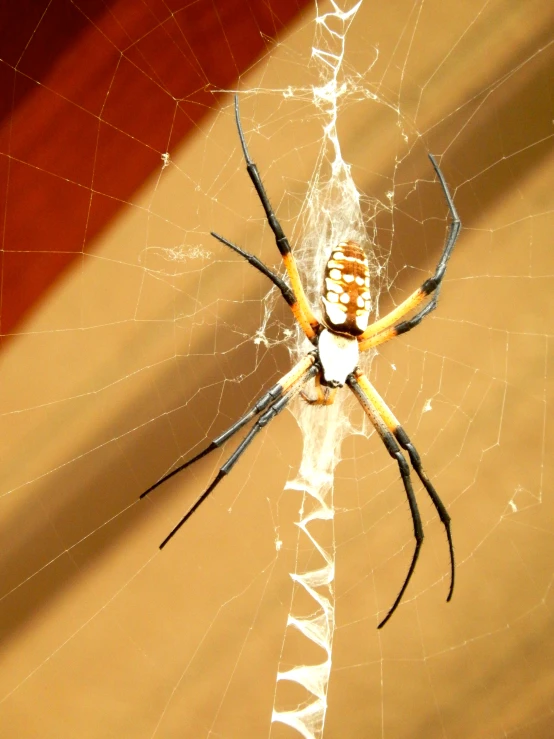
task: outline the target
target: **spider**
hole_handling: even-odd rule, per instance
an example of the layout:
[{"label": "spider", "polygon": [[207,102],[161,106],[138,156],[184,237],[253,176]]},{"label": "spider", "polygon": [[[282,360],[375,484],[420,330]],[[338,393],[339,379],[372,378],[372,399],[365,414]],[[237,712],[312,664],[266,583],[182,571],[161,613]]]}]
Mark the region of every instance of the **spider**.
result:
[{"label": "spider", "polygon": [[[325,405],[333,404],[338,387],[348,386],[369,418],[389,454],[397,463],[411,513],[416,544],[407,574],[395,600],[378,628],[382,628],[397,609],[415,570],[424,536],[422,523],[412,484],[409,465],[402,451],[406,452],[413,468],[432,501],[446,532],[450,558],[450,584],[447,601],[452,598],[455,571],[454,554],[449,514],[423,468],[419,454],[395,416],[358,365],[359,354],[413,329],[435,308],[446,269],[462,224],[442,172],[431,153],[429,158],[442,188],[451,216],[448,234],[434,274],[407,298],[385,316],[370,324],[369,319],[371,308],[368,259],[360,245],[352,240],[346,240],[333,247],[326,265],[321,299],[322,321],[317,318],[306,297],[290,244],[271,205],[258,170],[248,151],[240,119],[238,96],[234,96],[236,124],[248,174],[256,190],[283,261],[290,285],[257,258],[215,232],[211,235],[237,253],[274,283],[281,293],[313,349],[254,403],[244,415],[195,456],[160,479],[139,497],[145,497],[167,480],[221,446],[253,419],[257,419],[236,449],[222,466],[212,482],[162,542],[159,549],[164,547],[227,475],[257,434],[299,393],[309,403]],[[310,379],[315,379],[316,398],[309,398],[302,390]]]}]

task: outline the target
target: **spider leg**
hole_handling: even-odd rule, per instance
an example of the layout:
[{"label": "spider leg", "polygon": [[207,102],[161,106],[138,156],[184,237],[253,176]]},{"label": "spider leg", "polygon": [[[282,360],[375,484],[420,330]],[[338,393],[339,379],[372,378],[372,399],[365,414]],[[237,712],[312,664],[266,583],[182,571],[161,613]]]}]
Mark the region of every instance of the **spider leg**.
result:
[{"label": "spider leg", "polygon": [[382,628],[391,617],[397,608],[411,579],[417,563],[424,537],[423,528],[419,511],[411,480],[409,465],[404,457],[396,440],[387,427],[384,421],[359,382],[361,374],[352,374],[347,378],[347,383],[367,414],[391,457],[397,462],[410,508],[412,519],[416,544],[409,569],[403,584],[392,606],[383,620],[379,623],[378,628]]},{"label": "spider leg", "polygon": [[319,374],[315,378],[315,383],[316,397],[314,398],[309,397],[303,390],[300,394],[302,399],[310,405],[333,405],[338,388],[323,387],[321,384],[321,378]]},{"label": "spider leg", "polygon": [[[304,318],[298,301],[292,289],[276,274],[265,265],[260,259],[239,247],[222,236],[214,232],[210,232],[212,236],[242,256],[250,264],[271,280],[279,289],[283,297],[291,309],[296,319],[301,325]],[[315,334],[310,339],[315,342]]]},{"label": "spider leg", "polygon": [[272,207],[264,187],[257,167],[250,157],[241,124],[240,119],[238,95],[235,95],[235,114],[238,133],[247,167],[247,171],[254,186],[265,212],[268,223],[275,237],[276,243],[281,255],[290,280],[291,286],[298,303],[298,312],[297,319],[309,339],[314,339],[319,331],[320,325],[311,308],[304,291],[296,263],[289,242],[282,228]]},{"label": "spider leg", "polygon": [[428,494],[435,508],[444,527],[449,547],[450,567],[450,586],[446,601],[450,601],[453,593],[455,578],[455,565],[454,550],[451,529],[451,519],[440,497],[423,469],[420,456],[406,433],[388,406],[366,376],[358,370],[355,374],[358,383],[362,390],[386,425],[389,431],[393,434],[400,445],[408,453],[412,466]]},{"label": "spider leg", "polygon": [[248,411],[231,426],[194,457],[165,475],[139,496],[141,500],[166,481],[221,446],[251,420],[298,383],[309,369],[314,365],[315,359],[314,354],[309,354],[301,360],[277,383],[264,393]]},{"label": "spider leg", "polygon": [[297,381],[296,385],[292,385],[285,394],[275,399],[270,403],[269,407],[258,419],[236,449],[222,466],[213,481],[162,542],[158,548],[162,549],[173,537],[217,486],[225,476],[229,474],[231,470],[255,437],[270,421],[284,409],[303,384],[313,377],[320,369],[312,364]]},{"label": "spider leg", "polygon": [[[433,276],[427,280],[403,302],[381,319],[372,323],[359,338],[360,346],[360,351],[365,351],[396,336],[409,331],[416,326],[436,307],[442,282],[446,271],[446,267],[461,229],[461,223],[448,187],[441,171],[433,156],[429,153],[429,158],[437,175],[450,211],[451,219],[449,230],[442,253]],[[428,298],[432,294],[429,302],[414,315],[411,319],[396,323]]]}]

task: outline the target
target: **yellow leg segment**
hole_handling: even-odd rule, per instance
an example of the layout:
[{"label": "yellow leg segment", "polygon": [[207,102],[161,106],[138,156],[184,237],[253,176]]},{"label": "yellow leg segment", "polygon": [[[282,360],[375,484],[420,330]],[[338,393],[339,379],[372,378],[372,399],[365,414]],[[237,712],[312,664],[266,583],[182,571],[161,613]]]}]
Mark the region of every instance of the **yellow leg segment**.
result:
[{"label": "yellow leg segment", "polygon": [[388,406],[368,379],[367,376],[358,370],[355,374],[359,385],[370,400],[372,404],[377,410],[379,415],[383,420],[389,430],[393,433],[400,427],[400,424]]},{"label": "yellow leg segment", "polygon": [[397,330],[393,327],[381,332],[365,340],[359,340],[359,351],[361,352],[366,351],[391,339],[397,336],[398,334]]},{"label": "yellow leg segment", "polygon": [[[367,340],[385,331],[417,307],[429,297],[429,293],[419,288],[398,306],[382,318],[372,323],[358,339],[361,345],[360,350],[366,344]],[[371,348],[370,344],[365,348]]]},{"label": "yellow leg segment", "polygon": [[283,390],[284,395],[289,389],[295,385],[298,381],[314,363],[315,357],[311,354],[309,354],[295,365],[279,382]]},{"label": "yellow leg segment", "polygon": [[306,297],[295,261],[291,251],[283,255],[283,261],[288,274],[291,286],[297,301],[291,308],[295,317],[300,324],[309,339],[314,338],[320,325],[314,314]]}]

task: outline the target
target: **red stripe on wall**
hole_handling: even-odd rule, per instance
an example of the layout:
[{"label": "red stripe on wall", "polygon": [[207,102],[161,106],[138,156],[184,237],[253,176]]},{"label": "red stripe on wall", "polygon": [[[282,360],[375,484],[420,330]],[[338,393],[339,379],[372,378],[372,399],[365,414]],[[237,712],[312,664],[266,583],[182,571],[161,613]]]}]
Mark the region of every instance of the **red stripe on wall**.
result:
[{"label": "red stripe on wall", "polygon": [[160,163],[161,152],[171,151],[217,103],[214,89],[228,87],[269,48],[279,34],[310,0],[203,0],[184,2],[120,0],[110,3],[91,0],[38,2],[14,3],[4,21],[0,71],[0,214],[1,254],[0,329],[3,339],[12,334],[40,297],[79,256]]}]

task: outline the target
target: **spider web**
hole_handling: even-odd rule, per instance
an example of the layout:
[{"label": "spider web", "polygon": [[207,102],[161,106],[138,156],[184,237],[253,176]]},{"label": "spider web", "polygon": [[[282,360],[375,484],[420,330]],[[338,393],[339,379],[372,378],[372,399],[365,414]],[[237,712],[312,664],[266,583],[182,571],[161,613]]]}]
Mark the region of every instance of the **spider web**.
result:
[{"label": "spider web", "polygon": [[[449,214],[426,153],[437,155],[464,224],[436,310],[420,327],[367,357],[370,377],[407,430],[453,519],[458,579],[452,602],[445,605],[449,559],[443,531],[426,497],[418,493],[426,537],[418,567],[399,611],[382,631],[375,630],[402,584],[413,548],[412,523],[396,467],[347,394],[332,408],[307,409],[305,454],[326,434],[337,462],[334,478],[335,517],[309,528],[335,557],[332,657],[323,736],[540,738],[552,736],[552,484],[550,412],[552,387],[552,14],[544,4],[404,2],[385,7],[363,0],[348,31],[337,96],[337,132],[345,168],[333,169],[334,149],[323,134],[327,110],[314,102],[313,87],[321,84],[323,29],[313,19],[333,10],[332,5],[298,7],[196,3],[82,4],[51,0],[11,24],[0,48],[3,75],[2,368],[2,550],[0,734],[21,737],[181,737],[298,736],[289,726],[271,722],[272,711],[307,705],[304,689],[275,679],[280,671],[321,662],[321,649],[284,629],[292,606],[314,610],[294,589],[289,574],[321,567],[321,559],[296,526],[301,497],[286,481],[297,478],[304,451],[297,406],[274,421],[163,553],[156,546],[207,485],[233,446],[209,456],[139,504],[138,494],[232,423],[261,392],[286,372],[300,348],[288,310],[260,274],[208,236],[213,229],[280,269],[276,247],[246,173],[233,119],[231,90],[239,89],[247,143],[314,296],[320,285],[323,234],[312,218],[343,219],[347,169],[360,195],[359,215],[371,247],[374,299],[382,315],[430,275],[443,245]],[[191,29],[225,59],[223,73],[191,44]],[[41,301],[28,301],[28,274],[41,286]],[[85,60],[97,59],[83,85],[76,75]]]}]

